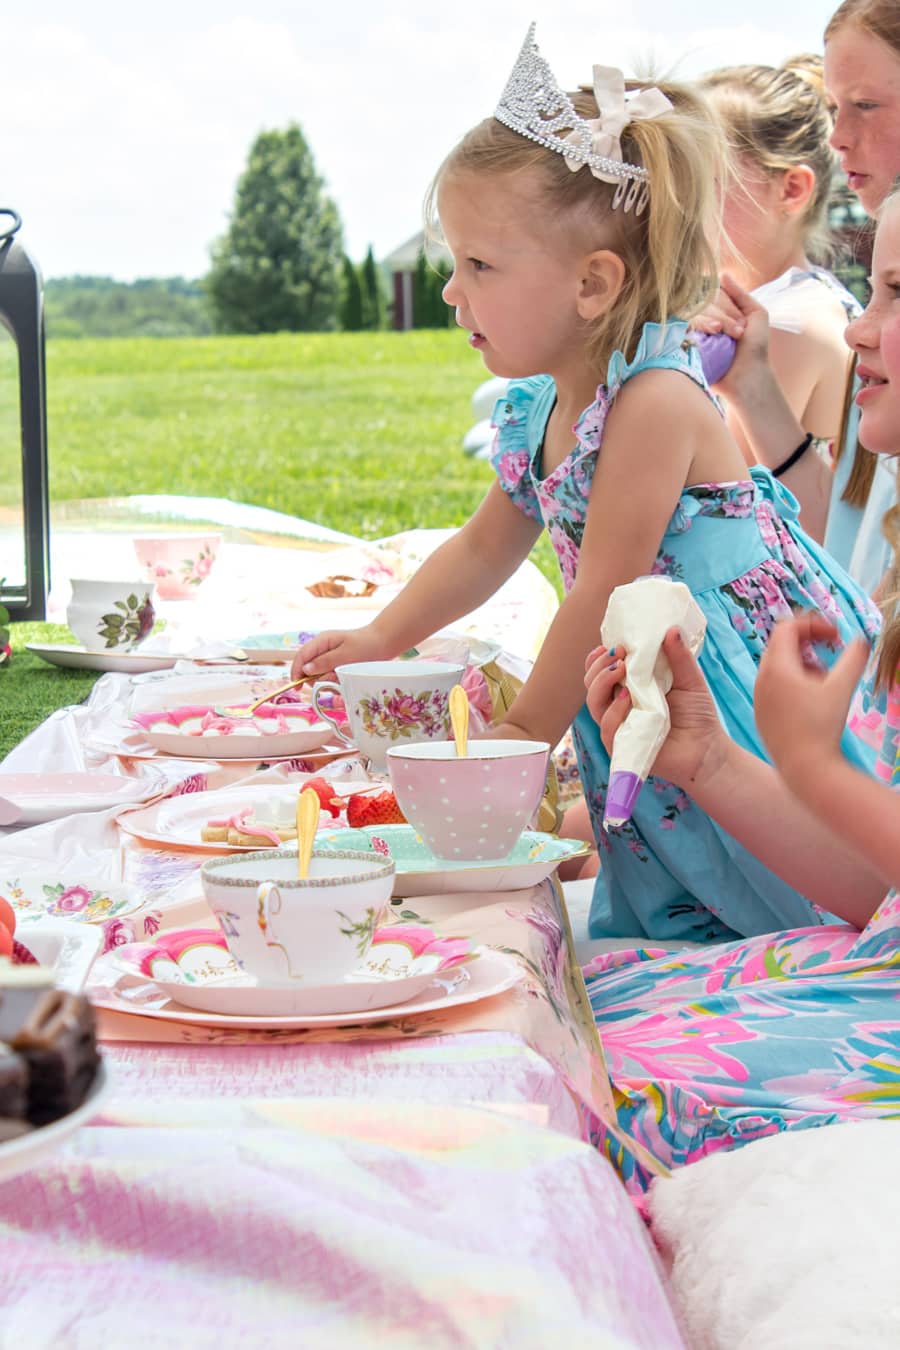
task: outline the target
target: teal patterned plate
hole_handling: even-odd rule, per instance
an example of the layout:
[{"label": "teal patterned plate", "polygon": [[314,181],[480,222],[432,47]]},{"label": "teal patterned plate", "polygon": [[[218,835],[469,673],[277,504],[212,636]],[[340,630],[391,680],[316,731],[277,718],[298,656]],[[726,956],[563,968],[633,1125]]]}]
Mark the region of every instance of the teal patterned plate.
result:
[{"label": "teal patterned plate", "polygon": [[563,861],[588,854],[590,847],[584,841],[560,838],[551,834],[527,831],[521,835],[511,856],[502,862],[450,861],[435,858],[411,825],[369,826],[362,829],[318,830],[315,848],[367,850],[392,857],[396,867],[394,897],[403,897],[462,892],[499,892],[534,885],[551,875]]}]

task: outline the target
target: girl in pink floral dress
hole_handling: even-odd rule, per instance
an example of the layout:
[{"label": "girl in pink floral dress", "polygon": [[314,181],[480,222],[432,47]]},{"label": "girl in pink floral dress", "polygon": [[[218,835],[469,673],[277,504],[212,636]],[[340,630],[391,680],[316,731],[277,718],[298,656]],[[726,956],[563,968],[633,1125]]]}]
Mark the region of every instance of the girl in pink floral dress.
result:
[{"label": "girl in pink floral dress", "polygon": [[[864,642],[853,643],[827,675],[805,664],[809,641],[827,639],[834,631],[820,616],[788,621],[777,626],[761,664],[755,702],[759,729],[775,768],[748,754],[723,731],[703,676],[674,629],[665,644],[676,681],[669,699],[673,727],[654,767],[685,789],[750,850],[832,916],[826,924],[670,955],[648,950],[611,953],[591,961],[584,973],[616,1093],[619,1123],[671,1167],[780,1131],[900,1112],[900,802],[891,790],[900,787],[900,619],[893,601],[887,601],[892,617],[860,688],[853,694],[869,656]],[[872,300],[865,314],[848,327],[848,339],[859,357],[861,438],[872,451],[896,456],[900,450],[900,198],[897,194],[886,205],[875,245]],[[628,708],[628,693],[613,697],[626,665],[598,648],[587,671],[588,703],[609,746]],[[852,766],[840,749],[845,723],[877,752],[876,772],[868,776]],[[595,1139],[618,1163],[630,1188],[640,1194],[648,1179],[595,1123]]]}]

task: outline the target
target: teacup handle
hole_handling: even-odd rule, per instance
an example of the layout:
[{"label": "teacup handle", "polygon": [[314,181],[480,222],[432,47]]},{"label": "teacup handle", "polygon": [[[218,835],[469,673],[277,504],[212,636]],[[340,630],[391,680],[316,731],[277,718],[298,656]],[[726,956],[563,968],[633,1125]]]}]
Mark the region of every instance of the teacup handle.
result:
[{"label": "teacup handle", "polygon": [[331,692],[343,697],[340,685],[334,681],[322,681],[314,684],[312,692],[312,704],[319,717],[330,724],[339,740],[346,745],[352,747],[354,742],[338,724],[333,715],[319,704],[320,693]]},{"label": "teacup handle", "polygon": [[278,941],[272,919],[281,913],[283,903],[280,891],[276,883],[263,881],[257,889],[257,921],[266,945],[281,950],[284,956],[289,979],[302,979],[302,974],[292,970],[288,953],[282,943]]}]

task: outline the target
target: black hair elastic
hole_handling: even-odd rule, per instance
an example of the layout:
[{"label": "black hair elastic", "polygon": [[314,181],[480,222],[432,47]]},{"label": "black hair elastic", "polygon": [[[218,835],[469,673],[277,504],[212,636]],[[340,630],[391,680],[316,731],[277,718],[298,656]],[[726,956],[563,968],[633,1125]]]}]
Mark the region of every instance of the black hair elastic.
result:
[{"label": "black hair elastic", "polygon": [[809,432],[801,443],[791,454],[788,458],[772,471],[774,477],[780,478],[799,461],[810,447],[814,439],[813,433]]}]

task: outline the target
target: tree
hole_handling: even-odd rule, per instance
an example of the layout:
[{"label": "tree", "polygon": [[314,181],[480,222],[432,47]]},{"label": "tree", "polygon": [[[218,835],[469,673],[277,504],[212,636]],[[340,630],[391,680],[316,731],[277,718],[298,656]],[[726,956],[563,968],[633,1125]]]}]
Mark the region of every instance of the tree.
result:
[{"label": "tree", "polygon": [[218,330],[246,333],[335,329],[337,322],[342,254],[342,230],[336,207],[326,195],[304,135],[296,123],[283,130],[261,132],[251,148],[247,167],[239,180],[234,210],[226,234],[214,245],[212,268],[206,282]]},{"label": "tree", "polygon": [[368,330],[381,330],[385,323],[385,299],[381,277],[373,256],[371,244],[361,268],[361,280],[363,319],[362,327]]},{"label": "tree", "polygon": [[342,273],[342,287],[340,309],[340,327],[346,331],[359,331],[364,327],[363,316],[363,296],[359,270],[345,253],[343,258]]},{"label": "tree", "polygon": [[418,328],[443,328],[455,322],[452,308],[448,307],[442,296],[445,279],[426,258],[424,251],[419,252],[413,277],[413,327]]}]

